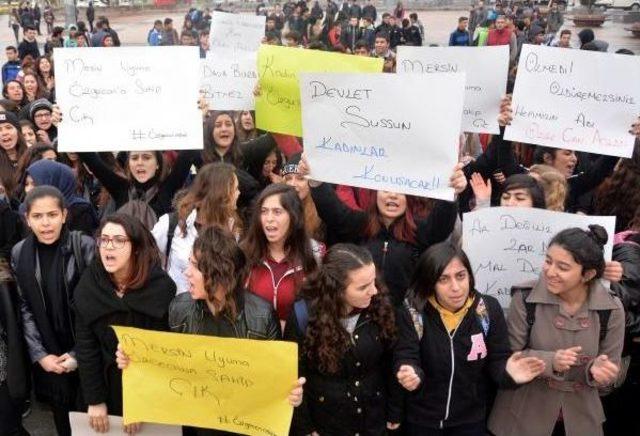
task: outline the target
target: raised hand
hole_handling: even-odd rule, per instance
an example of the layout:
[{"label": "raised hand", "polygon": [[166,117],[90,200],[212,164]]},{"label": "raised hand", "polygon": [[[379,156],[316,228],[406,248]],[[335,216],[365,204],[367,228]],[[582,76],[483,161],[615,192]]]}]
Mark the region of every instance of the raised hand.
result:
[{"label": "raised hand", "polygon": [[503,96],[500,103],[500,113],[498,117],[498,122],[500,126],[510,125],[513,119],[512,104],[512,98],[510,94],[506,94],[508,95]]},{"label": "raised hand", "polygon": [[458,162],[454,168],[451,176],[449,180],[449,186],[454,189],[455,194],[459,194],[465,190],[467,185],[467,180],[462,169],[464,167],[464,163]]},{"label": "raised hand", "polygon": [[476,172],[471,175],[470,184],[477,201],[486,200],[484,201],[491,199],[492,188],[490,178],[486,182],[480,174]]},{"label": "raised hand", "polygon": [[531,381],[545,371],[545,364],[543,360],[536,357],[524,357],[522,352],[516,352],[507,360],[506,371],[517,384],[523,384]]}]

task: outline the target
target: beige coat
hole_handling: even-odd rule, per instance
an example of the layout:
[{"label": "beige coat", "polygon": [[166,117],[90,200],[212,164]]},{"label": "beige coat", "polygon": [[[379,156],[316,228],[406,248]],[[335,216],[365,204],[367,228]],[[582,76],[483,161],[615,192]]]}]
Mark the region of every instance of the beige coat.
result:
[{"label": "beige coat", "polygon": [[[567,436],[595,436],[603,434],[602,427],[605,418],[597,388],[589,376],[589,370],[595,357],[604,353],[614,362],[619,364],[623,345],[625,320],[623,307],[619,299],[611,296],[605,287],[595,280],[590,287],[588,299],[580,310],[572,317],[561,307],[559,298],[547,291],[543,277],[535,285],[526,300],[536,304],[536,317],[531,332],[529,348],[524,353],[544,359],[546,366],[545,373],[531,382],[515,390],[505,390],[499,392],[488,423],[489,429],[497,436],[550,436],[561,411]],[[525,306],[521,295],[517,292],[512,299],[508,319],[508,326],[512,350],[521,350],[525,347],[527,327]],[[582,345],[580,363],[565,373],[559,374],[553,372],[552,365],[555,350]],[[597,310],[611,309],[607,333],[603,341],[599,343],[600,322]]]}]

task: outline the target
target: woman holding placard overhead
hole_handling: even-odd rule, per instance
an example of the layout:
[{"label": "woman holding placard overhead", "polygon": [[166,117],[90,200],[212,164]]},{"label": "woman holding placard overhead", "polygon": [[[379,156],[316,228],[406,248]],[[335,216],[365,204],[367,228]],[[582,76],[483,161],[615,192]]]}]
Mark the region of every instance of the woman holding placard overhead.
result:
[{"label": "woman holding placard overhead", "polygon": [[[429,246],[446,239],[452,232],[457,214],[457,203],[438,201],[425,220],[417,220],[414,215],[415,197],[387,191],[375,191],[375,199],[367,211],[354,211],[340,201],[331,185],[312,182],[312,196],[319,215],[325,224],[329,235],[339,242],[355,242],[366,247],[372,255],[376,265],[390,291],[391,299],[397,306],[403,301],[417,255]],[[467,181],[462,170],[462,164],[456,164],[449,182],[457,195],[467,187]],[[304,158],[299,167],[299,172],[304,175],[309,174],[309,164]]]},{"label": "woman holding placard overhead", "polygon": [[603,249],[608,237],[604,228],[598,225],[591,225],[588,230],[569,228],[555,235],[550,242],[539,280],[535,283],[512,288],[512,297],[508,320],[508,325],[511,348],[528,356],[537,357],[545,362],[544,374],[516,391],[499,391],[489,422],[489,428],[496,436],[511,435],[525,436],[550,435],[602,435],[602,424],[605,419],[599,395],[611,387],[617,380],[624,336],[625,316],[622,303],[608,291],[600,281],[605,267]]},{"label": "woman holding placard overhead", "polygon": [[319,271],[310,277],[304,285],[299,299],[290,314],[285,329],[285,339],[298,342],[300,374],[308,379],[301,407],[295,410],[291,433],[296,436],[311,435],[385,435],[387,431],[398,429],[402,418],[402,391],[395,379],[391,368],[392,352],[396,338],[394,310],[385,289],[376,276],[376,267],[368,250],[352,244],[336,244],[329,250]]},{"label": "woman holding placard overhead", "polygon": [[[76,288],[74,309],[77,340],[76,348],[82,392],[88,407],[89,424],[96,432],[106,432],[109,427],[108,415],[122,415],[122,388],[121,371],[116,367],[115,356],[117,339],[111,325],[127,326],[164,331],[168,330],[168,315],[169,305],[175,294],[175,284],[162,269],[158,249],[152,236],[139,220],[124,214],[113,214],[106,218],[99,228],[97,240],[99,255],[87,268]],[[130,433],[137,429],[137,424],[125,428]]]}]

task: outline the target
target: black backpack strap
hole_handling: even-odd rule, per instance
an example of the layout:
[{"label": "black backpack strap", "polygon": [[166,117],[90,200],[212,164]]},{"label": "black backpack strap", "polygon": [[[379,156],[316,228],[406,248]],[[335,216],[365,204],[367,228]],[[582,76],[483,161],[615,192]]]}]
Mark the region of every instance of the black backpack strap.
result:
[{"label": "black backpack strap", "polygon": [[532,303],[526,301],[532,290],[532,287],[513,287],[511,291],[512,299],[516,293],[520,293],[525,309],[526,313],[527,331],[526,335],[526,339],[523,350],[529,347],[530,337],[533,325],[534,325],[536,316],[535,312],[536,308],[536,303]]},{"label": "black backpack strap", "polygon": [[599,342],[602,342],[605,338],[607,334],[608,330],[608,325],[611,312],[610,308],[605,310],[598,310],[597,312],[599,319],[600,324],[599,337]]},{"label": "black backpack strap", "polygon": [[169,213],[169,224],[167,236],[167,242],[165,248],[165,270],[168,265],[168,261],[171,247],[173,238],[174,238],[176,228],[178,224],[178,215],[177,211]]},{"label": "black backpack strap", "polygon": [[306,336],[306,332],[308,324],[309,318],[308,310],[306,301],[303,299],[299,299],[294,304],[294,310],[296,318],[297,323],[301,334],[303,338]]}]

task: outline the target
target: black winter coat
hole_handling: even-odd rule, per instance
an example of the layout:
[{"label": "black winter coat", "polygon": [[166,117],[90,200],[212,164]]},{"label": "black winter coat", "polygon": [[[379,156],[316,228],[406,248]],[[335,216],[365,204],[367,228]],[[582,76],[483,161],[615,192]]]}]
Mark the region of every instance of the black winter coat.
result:
[{"label": "black winter coat", "polygon": [[640,245],[630,241],[614,245],[612,259],[621,263],[623,267],[623,276],[620,282],[611,284],[611,288],[614,292],[621,300],[625,309],[626,327],[625,342],[628,350],[629,342],[635,338],[640,337]]},{"label": "black winter coat", "polygon": [[[340,368],[336,374],[328,374],[322,371],[303,354],[304,337],[297,320],[295,311],[292,311],[285,327],[284,338],[298,343],[299,357],[299,375],[307,378],[304,388],[303,404],[295,409],[291,434],[297,436],[307,435],[315,431],[324,436],[335,436],[356,435],[365,436],[386,435],[386,422],[400,423],[402,419],[402,408],[403,392],[392,371],[392,362],[394,342],[381,339],[379,327],[371,320],[370,314],[365,311],[361,313],[351,338],[352,344],[341,361]],[[309,308],[310,319],[314,317],[312,304]]]},{"label": "black winter coat", "polygon": [[[488,412],[488,402],[494,383],[503,388],[515,387],[515,383],[506,372],[506,362],[511,354],[506,323],[503,312],[497,300],[491,296],[481,295],[488,313],[489,327],[486,337],[476,311],[480,294],[476,292],[476,299],[451,337],[446,330],[438,311],[428,302],[420,313],[424,324],[423,335],[419,340],[411,315],[405,307],[398,309],[397,323],[399,331],[398,342],[394,357],[394,366],[396,371],[404,364],[413,366],[422,382],[416,390],[408,393],[406,404],[406,414],[408,423],[431,428],[445,428],[484,421]],[[483,355],[477,353],[478,348],[472,348],[473,343],[485,345]]]},{"label": "black winter coat", "polygon": [[390,291],[392,302],[396,305],[400,305],[403,299],[414,269],[415,262],[421,253],[432,245],[443,241],[451,234],[456,220],[457,204],[444,201],[437,201],[436,205],[430,214],[425,220],[419,221],[416,233],[416,244],[399,241],[393,235],[392,228],[388,229],[383,227],[379,233],[372,238],[367,238],[363,235],[367,224],[368,212],[354,211],[339,200],[331,184],[324,183],[310,190],[320,217],[327,227],[327,235],[333,235],[334,239],[331,243],[342,242],[352,242],[366,247],[372,255],[376,268],[380,271],[385,282]]},{"label": "black winter coat", "polygon": [[121,298],[117,296],[114,286],[97,258],[82,276],[76,289],[74,306],[76,331],[76,349],[81,385],[85,401],[90,405],[106,403],[109,414],[122,416],[122,386],[121,371],[117,368],[115,357],[118,341],[114,331],[110,326],[126,326],[159,331],[168,331],[168,310],[171,299],[175,296],[176,288],[175,284],[159,265],[152,268],[146,283],[141,289],[130,290]]},{"label": "black winter coat", "polygon": [[3,278],[0,282],[0,331],[7,346],[7,377],[6,381],[10,397],[17,400],[28,398],[29,394],[28,388],[30,375],[28,370],[29,366],[20,320],[20,316],[15,283],[11,281],[7,281]]}]

